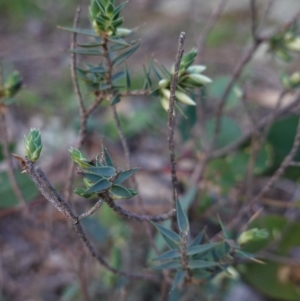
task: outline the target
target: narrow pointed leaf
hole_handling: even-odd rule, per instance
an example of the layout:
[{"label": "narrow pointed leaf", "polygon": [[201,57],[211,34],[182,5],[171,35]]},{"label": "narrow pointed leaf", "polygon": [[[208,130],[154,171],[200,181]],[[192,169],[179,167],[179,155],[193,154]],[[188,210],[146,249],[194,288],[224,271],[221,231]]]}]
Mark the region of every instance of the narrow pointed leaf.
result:
[{"label": "narrow pointed leaf", "polygon": [[212,262],[200,260],[190,260],[188,263],[189,268],[193,269],[200,268],[207,268],[212,267],[219,266],[219,264],[215,262]]},{"label": "narrow pointed leaf", "polygon": [[115,14],[121,13],[120,12],[125,6],[128,2],[128,1],[121,3],[120,5],[115,8],[114,13]]},{"label": "narrow pointed leaf", "polygon": [[106,147],[103,146],[102,149],[102,151],[104,155],[105,165],[108,166],[113,167],[113,165],[114,167],[113,162]]},{"label": "narrow pointed leaf", "polygon": [[127,170],[121,172],[118,176],[116,180],[115,179],[114,184],[120,184],[127,180],[130,177],[138,170],[138,168],[135,168]]},{"label": "narrow pointed leaf", "polygon": [[104,190],[109,188],[110,187],[112,183],[106,179],[101,179],[88,189],[87,188],[86,193],[96,192],[100,192]]},{"label": "narrow pointed leaf", "polygon": [[71,32],[84,35],[88,36],[97,37],[98,37],[98,35],[94,30],[88,29],[72,28],[70,27],[56,26],[60,29]]},{"label": "narrow pointed leaf", "polygon": [[168,261],[170,262],[165,262],[161,264],[154,266],[151,267],[151,268],[156,270],[169,269],[176,269],[181,267],[181,262],[179,261]]},{"label": "narrow pointed leaf", "polygon": [[122,50],[132,46],[138,43],[141,40],[135,39],[137,40],[133,40],[127,43],[127,45],[121,44],[115,44],[109,47],[109,51],[110,53],[113,52]]},{"label": "narrow pointed leaf", "polygon": [[212,243],[206,244],[195,246],[189,247],[187,251],[187,255],[203,254],[217,246],[219,244],[217,241],[216,243]]},{"label": "narrow pointed leaf", "polygon": [[130,90],[129,89],[131,85],[131,82],[129,73],[128,68],[126,63],[125,66],[125,74],[126,86],[126,90]]},{"label": "narrow pointed leaf", "polygon": [[184,280],[187,274],[187,272],[180,269],[181,270],[178,270],[176,274],[172,285],[171,290],[172,291],[181,284]]},{"label": "narrow pointed leaf", "polygon": [[181,255],[178,249],[172,249],[152,259],[154,261],[170,260],[171,259],[180,257]]},{"label": "narrow pointed leaf", "polygon": [[93,67],[89,69],[85,70],[85,72],[94,73],[98,73],[103,74],[107,72],[107,70],[103,67],[99,66],[97,67]]},{"label": "narrow pointed leaf", "polygon": [[98,174],[92,173],[87,173],[89,172],[85,173],[84,172],[84,177],[93,182],[96,182],[104,178],[103,177],[103,176]]},{"label": "narrow pointed leaf", "polygon": [[196,246],[198,246],[202,241],[204,235],[204,231],[201,231],[194,239],[191,243],[190,242],[189,248]]},{"label": "narrow pointed leaf", "polygon": [[115,94],[112,100],[111,105],[115,105],[121,101],[121,100],[118,94]]},{"label": "narrow pointed leaf", "polygon": [[177,220],[178,226],[181,232],[184,232],[189,230],[189,224],[186,213],[183,210],[180,203],[177,198],[176,203]]},{"label": "narrow pointed leaf", "polygon": [[119,56],[113,60],[112,64],[115,66],[116,66],[122,63],[123,62],[128,58],[138,49],[139,45],[140,44],[137,44],[134,46],[129,50],[123,53]]},{"label": "narrow pointed leaf", "polygon": [[98,56],[102,56],[103,55],[101,51],[94,49],[70,49],[66,51],[69,53],[74,53],[84,55]]},{"label": "narrow pointed leaf", "polygon": [[115,195],[121,198],[131,198],[132,196],[131,192],[127,189],[125,187],[118,185],[114,185],[114,183],[110,189],[110,193],[111,192]]},{"label": "narrow pointed leaf", "polygon": [[112,81],[118,81],[118,80],[123,78],[125,74],[124,71],[119,71],[121,72],[118,72],[112,76]]},{"label": "narrow pointed leaf", "polygon": [[118,44],[125,46],[130,46],[130,44],[121,38],[119,37],[109,37],[108,35],[107,39],[112,42]]},{"label": "narrow pointed leaf", "polygon": [[110,84],[100,83],[99,88],[100,91],[106,90],[111,88],[111,85]]},{"label": "narrow pointed leaf", "polygon": [[157,67],[159,68],[161,72],[167,79],[171,77],[171,74],[164,66],[157,63]]},{"label": "narrow pointed leaf", "polygon": [[144,73],[145,77],[144,89],[148,89],[147,88],[151,89],[152,83],[151,79],[149,75],[150,70],[147,70],[145,66],[143,66]]},{"label": "narrow pointed leaf", "polygon": [[219,223],[222,230],[223,235],[225,239],[230,239],[229,233],[228,232],[225,226],[221,220],[219,216],[218,217]]},{"label": "narrow pointed leaf", "polygon": [[176,233],[164,227],[157,223],[153,222],[152,223],[162,235],[166,237],[172,241],[176,244],[178,244],[180,241],[180,236]]},{"label": "narrow pointed leaf", "polygon": [[108,166],[101,166],[99,167],[91,167],[84,169],[87,171],[91,173],[93,173],[98,174],[102,176],[109,177],[115,175],[116,172],[114,167]]},{"label": "narrow pointed leaf", "polygon": [[77,44],[78,47],[89,48],[98,47],[102,45],[102,42],[97,42],[95,43],[91,43],[81,44]]},{"label": "narrow pointed leaf", "polygon": [[150,62],[150,66],[156,76],[159,81],[163,78],[162,77],[159,73],[155,66],[152,62]]}]

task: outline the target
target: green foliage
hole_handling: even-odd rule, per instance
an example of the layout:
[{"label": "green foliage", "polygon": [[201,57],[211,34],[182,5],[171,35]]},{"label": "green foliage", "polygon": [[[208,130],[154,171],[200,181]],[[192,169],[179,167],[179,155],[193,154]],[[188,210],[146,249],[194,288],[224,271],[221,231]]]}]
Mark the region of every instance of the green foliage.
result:
[{"label": "green foliage", "polygon": [[32,162],[33,162],[37,161],[39,157],[43,147],[41,139],[41,134],[39,130],[34,128],[32,128],[27,136],[24,137],[25,149],[25,153],[27,158]]},{"label": "green foliage", "polygon": [[[186,239],[190,238],[189,224],[186,212],[183,209],[181,203],[177,199],[176,203],[177,217],[177,222],[179,230],[179,234],[159,224],[152,222],[162,236],[169,248],[169,250],[151,260],[159,263],[152,266],[152,269],[160,270],[163,269],[175,269],[176,273],[172,287],[172,290],[176,288],[179,284],[183,282],[188,275],[200,280],[208,280],[225,269],[230,261],[230,253],[232,250],[228,242],[224,241],[213,243],[203,243],[203,237],[204,233],[202,230],[191,242],[187,243]],[[225,227],[221,224],[223,229],[224,237],[227,238]],[[184,266],[183,258],[187,258],[186,266]]]},{"label": "green foliage", "polygon": [[[249,263],[245,266],[240,266],[239,270],[242,274],[244,279],[255,287],[266,296],[280,300],[299,300],[300,296],[298,288],[296,272],[298,268],[288,264],[273,262],[270,260],[266,259],[263,264],[253,262]],[[268,231],[269,235],[262,239],[257,240],[243,246],[243,250],[247,252],[257,252],[257,251],[267,247],[268,245],[272,246],[272,243],[276,243],[275,255],[283,256],[288,256],[288,254],[300,246],[300,240],[299,235],[294,234],[300,232],[300,223],[291,221],[279,215],[267,215],[257,218],[250,226],[251,228],[262,227]]]},{"label": "green foliage", "polygon": [[69,149],[71,156],[72,160],[81,168],[80,172],[84,177],[83,181],[86,187],[87,188],[77,188],[73,191],[77,194],[85,198],[97,198],[100,194],[104,192],[108,192],[110,197],[115,200],[118,199],[128,199],[136,195],[138,193],[132,189],[128,189],[118,184],[121,184],[132,176],[139,168],[133,168],[128,170],[116,169],[113,164],[113,162],[106,148],[103,146],[101,158],[98,156],[94,159],[90,161],[86,159],[80,151],[76,149],[72,148]]},{"label": "green foliage", "polygon": [[269,51],[273,54],[278,58],[286,62],[290,62],[292,59],[292,54],[295,52],[300,52],[300,36],[299,31],[297,25],[293,24],[293,25],[289,27],[289,29],[278,34],[272,37],[269,41]]}]

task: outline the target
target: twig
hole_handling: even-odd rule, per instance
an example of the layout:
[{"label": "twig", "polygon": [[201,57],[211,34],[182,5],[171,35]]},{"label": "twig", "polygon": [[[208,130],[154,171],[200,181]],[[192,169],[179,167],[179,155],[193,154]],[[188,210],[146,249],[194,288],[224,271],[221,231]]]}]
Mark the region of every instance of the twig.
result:
[{"label": "twig", "polygon": [[133,213],[130,212],[117,205],[116,204],[108,195],[109,194],[105,193],[101,195],[100,195],[105,203],[112,209],[117,213],[125,217],[130,219],[134,219],[140,221],[163,221],[175,215],[175,208],[170,211],[166,213],[158,215],[141,215]]},{"label": "twig", "polygon": [[209,34],[212,30],[223,11],[225,7],[229,0],[220,0],[205,26],[202,31],[200,36],[198,39],[197,46],[198,54],[196,59],[196,63],[198,63],[202,62],[205,48],[205,44],[208,36]]},{"label": "twig", "polygon": [[92,214],[98,209],[101,207],[102,203],[103,203],[101,199],[99,200],[98,200],[94,206],[89,210],[84,213],[83,213],[78,216],[78,220],[80,220]]},{"label": "twig", "polygon": [[251,18],[251,26],[252,36],[255,41],[257,37],[258,20],[256,2],[256,0],[250,0],[250,4]]},{"label": "twig", "polygon": [[184,272],[185,270],[187,274],[185,278],[185,279],[188,283],[191,279],[192,278],[191,271],[189,268],[188,263],[187,249],[188,237],[189,233],[188,231],[184,231],[182,234],[180,244],[180,253],[181,267]]},{"label": "twig", "polygon": [[[77,216],[75,215],[67,204],[67,203],[58,192],[54,192],[54,189],[50,182],[44,174],[39,171],[39,174],[35,169],[33,163],[26,158],[24,162],[26,165],[24,169],[29,175],[32,179],[43,196],[49,201],[61,212],[69,219],[70,219],[77,234],[80,238],[92,256],[97,259],[97,261],[107,269],[113,273],[133,279],[140,280],[150,280],[156,282],[159,280],[155,275],[149,274],[136,274],[118,270],[114,268],[97,252],[88,239],[83,230]],[[39,175],[43,175],[42,179]]]},{"label": "twig", "polygon": [[237,80],[239,79],[242,72],[247,63],[249,62],[260,45],[264,42],[268,40],[273,36],[285,30],[290,27],[294,23],[295,23],[300,16],[300,10],[291,19],[278,29],[270,34],[264,36],[257,33],[254,40],[252,45],[249,50],[245,53],[234,69],[231,79],[226,88],[221,98],[218,106],[216,112],[216,123],[213,137],[210,149],[213,150],[215,146],[220,131],[221,123],[221,119],[224,107],[226,103],[228,96],[234,85]]},{"label": "twig", "polygon": [[[300,118],[299,118],[296,135],[295,136],[293,145],[289,153],[282,162],[280,166],[266,184],[256,196],[247,204],[241,209],[239,213],[227,226],[228,230],[232,229],[236,226],[237,226],[240,221],[245,213],[249,212],[249,211],[264,195],[274,184],[284,172],[285,170],[289,165],[296,153],[299,147],[300,143]],[[219,233],[213,237],[213,240],[217,240]]]},{"label": "twig", "polygon": [[293,161],[289,163],[289,166],[300,167],[300,162],[295,162]]},{"label": "twig", "polygon": [[210,158],[217,158],[226,155],[240,147],[240,146],[250,138],[254,131],[258,131],[266,125],[272,122],[276,119],[284,115],[289,112],[297,105],[299,105],[300,101],[300,97],[299,92],[297,96],[296,96],[294,101],[290,104],[289,105],[282,108],[274,115],[273,112],[272,112],[265,117],[258,121],[256,127],[251,131],[245,133],[242,137],[228,145],[222,148],[215,150],[210,156]]},{"label": "twig", "polygon": [[170,94],[168,114],[168,135],[169,151],[170,157],[171,173],[173,189],[173,200],[175,206],[176,199],[178,180],[177,181],[176,168],[175,156],[174,143],[174,107],[176,98],[175,95],[176,87],[177,85],[179,68],[182,56],[184,51],[183,46],[184,48],[185,33],[181,31],[178,41],[178,46],[175,61],[174,75],[173,73],[170,89]]},{"label": "twig", "polygon": [[[70,56],[71,56],[71,60],[70,71],[73,85],[79,109],[80,121],[80,130],[79,137],[77,145],[77,148],[80,148],[83,144],[86,133],[87,127],[86,129],[87,120],[85,112],[84,102],[83,101],[82,94],[79,87],[76,69],[77,65],[77,57],[75,52],[72,52]],[[74,176],[75,166],[74,162],[72,161],[69,166],[68,173],[65,190],[65,197],[68,203],[70,200],[73,180]],[[75,15],[73,25],[74,29],[78,27],[79,20],[81,8],[78,5]],[[75,49],[76,47],[77,33],[74,32],[71,37],[71,49]]]}]

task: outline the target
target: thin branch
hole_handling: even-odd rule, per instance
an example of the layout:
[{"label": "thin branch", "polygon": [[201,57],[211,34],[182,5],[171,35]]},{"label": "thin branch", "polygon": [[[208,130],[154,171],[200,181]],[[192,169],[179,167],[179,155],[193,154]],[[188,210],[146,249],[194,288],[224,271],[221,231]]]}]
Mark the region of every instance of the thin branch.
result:
[{"label": "thin branch", "polygon": [[182,56],[184,51],[183,46],[184,48],[185,33],[181,31],[178,41],[178,46],[175,61],[174,75],[173,73],[170,89],[170,94],[168,114],[168,139],[170,159],[171,171],[172,182],[173,188],[173,200],[175,205],[176,200],[178,180],[177,181],[176,168],[175,156],[174,143],[174,107],[176,98],[175,95],[176,87],[177,85],[179,68]]},{"label": "thin branch", "polygon": [[94,206],[89,210],[84,213],[83,213],[78,216],[78,220],[80,220],[88,216],[93,214],[96,210],[100,208],[102,204],[103,203],[101,199],[99,200],[98,200]]},{"label": "thin branch", "polygon": [[[289,153],[282,162],[280,166],[266,184],[256,196],[240,210],[239,214],[226,226],[228,230],[232,229],[237,226],[243,217],[245,213],[249,212],[249,211],[264,195],[278,180],[292,161],[299,147],[300,143],[300,117],[299,119],[296,134],[295,136],[293,145]],[[212,240],[216,240],[219,234],[220,233],[216,234]]]},{"label": "thin branch", "polygon": [[[25,165],[24,169],[29,175],[32,179],[39,190],[45,198],[49,201],[61,212],[69,219],[70,219],[77,234],[80,238],[92,256],[102,265],[108,270],[115,274],[133,279],[140,280],[150,280],[155,282],[159,281],[155,275],[151,274],[140,274],[130,273],[123,271],[118,270],[111,266],[96,250],[92,245],[83,230],[77,216],[71,210],[67,203],[62,197],[54,188],[50,183],[50,182],[42,171],[37,172],[34,167],[34,164],[26,158],[24,161]],[[42,175],[42,177],[39,176]]]},{"label": "thin branch", "polygon": [[256,4],[257,6],[256,0],[250,0],[250,4],[251,18],[251,30],[253,39],[256,40],[257,36],[258,21],[257,10]]},{"label": "thin branch", "polygon": [[187,274],[185,278],[185,279],[188,283],[191,279],[192,278],[191,271],[188,265],[187,247],[189,232],[187,231],[183,231],[182,234],[180,244],[180,255],[181,267],[184,272],[185,270]]},{"label": "thin branch", "polygon": [[229,0],[220,0],[205,26],[202,31],[200,36],[198,39],[197,46],[198,54],[196,59],[196,63],[198,63],[202,62],[204,54],[205,46],[206,41],[208,36],[212,30],[218,20],[224,9]]},{"label": "thin branch", "polygon": [[105,203],[113,210],[117,213],[122,216],[130,219],[134,219],[140,221],[162,221],[166,220],[175,215],[175,208],[170,211],[166,213],[158,215],[141,215],[133,213],[130,212],[117,205],[116,204],[108,195],[107,193],[101,195],[102,198]]},{"label": "thin branch", "polygon": [[300,104],[300,97],[299,92],[298,94],[295,98],[295,100],[288,105],[278,110],[274,116],[274,112],[269,113],[268,115],[257,122],[256,128],[255,128],[251,131],[245,133],[242,137],[228,145],[222,148],[215,150],[210,156],[210,158],[217,158],[223,156],[224,156],[237,149],[253,135],[254,131],[258,131],[264,127],[266,125],[273,122],[276,119],[288,113],[298,105]]}]

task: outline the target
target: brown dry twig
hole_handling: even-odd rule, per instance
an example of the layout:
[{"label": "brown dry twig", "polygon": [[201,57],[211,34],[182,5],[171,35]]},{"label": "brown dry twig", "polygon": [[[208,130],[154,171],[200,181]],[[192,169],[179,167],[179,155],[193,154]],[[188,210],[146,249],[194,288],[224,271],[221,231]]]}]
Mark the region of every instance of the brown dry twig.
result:
[{"label": "brown dry twig", "polygon": [[133,279],[140,280],[150,280],[155,282],[159,281],[158,280],[157,276],[147,273],[143,274],[139,274],[131,273],[115,269],[98,253],[89,240],[83,230],[79,221],[79,217],[74,214],[68,204],[62,196],[55,189],[40,168],[36,171],[33,163],[26,158],[24,161],[25,165],[24,169],[29,175],[32,179],[39,190],[45,198],[49,201],[72,222],[74,228],[77,234],[80,238],[88,250],[91,255],[102,265],[108,270],[115,274]]},{"label": "brown dry twig", "polygon": [[183,56],[184,48],[185,33],[181,32],[178,40],[178,44],[175,61],[174,73],[172,77],[170,89],[170,95],[168,113],[168,137],[169,151],[170,159],[171,173],[173,189],[173,195],[174,207],[176,201],[178,180],[176,173],[176,163],[175,159],[174,140],[174,109],[176,97],[175,98],[175,93],[177,85],[179,68],[182,56]]}]

